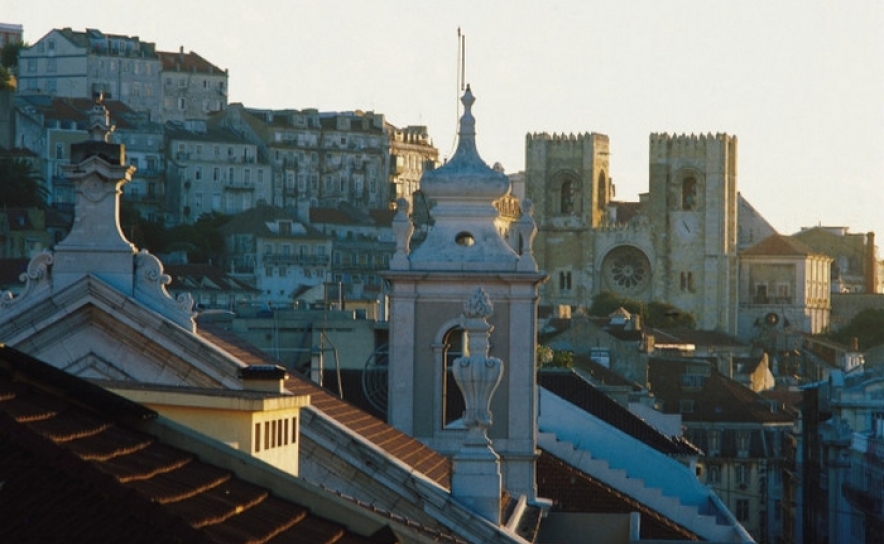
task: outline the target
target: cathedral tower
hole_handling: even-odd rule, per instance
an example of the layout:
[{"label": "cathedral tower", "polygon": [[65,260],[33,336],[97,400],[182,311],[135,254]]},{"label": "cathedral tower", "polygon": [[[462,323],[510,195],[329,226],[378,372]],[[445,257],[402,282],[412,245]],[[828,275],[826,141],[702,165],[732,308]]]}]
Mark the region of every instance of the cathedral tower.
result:
[{"label": "cathedral tower", "polygon": [[542,287],[543,299],[552,304],[588,305],[593,292],[593,230],[607,222],[607,208],[613,194],[613,188],[609,172],[609,138],[603,134],[553,135],[543,133],[526,136],[526,196],[535,203],[535,219],[538,225],[538,265],[549,273],[551,281]]},{"label": "cathedral tower", "polygon": [[655,252],[653,287],[655,299],[668,302],[698,317],[697,328],[714,329],[736,335],[737,289],[737,138],[723,134],[691,136],[671,136],[667,134],[651,134],[650,139],[650,192],[648,202],[650,223],[655,226],[654,246]]},{"label": "cathedral tower", "polygon": [[462,99],[465,110],[460,122],[458,149],[444,166],[424,173],[420,184],[427,197],[436,204],[430,213],[434,222],[422,244],[410,252],[410,241],[413,230],[406,201],[401,200],[393,226],[398,248],[384,277],[390,282],[390,337],[388,393],[388,423],[456,460],[469,434],[463,417],[466,404],[453,376],[452,367],[459,358],[480,355],[471,351],[476,339],[464,317],[464,301],[479,288],[494,306],[487,318],[490,347],[487,356],[502,361],[501,379],[490,405],[491,421],[487,432],[499,461],[504,488],[513,496],[525,495],[532,502],[536,497],[535,468],[537,427],[537,398],[535,362],[538,286],[546,277],[538,271],[531,249],[536,229],[529,215],[530,203],[523,203],[523,218],[514,225],[517,249],[513,249],[502,237],[495,223],[498,213],[493,203],[509,191],[509,179],[483,162],[476,149],[474,119],[471,110],[474,99],[469,86]]}]

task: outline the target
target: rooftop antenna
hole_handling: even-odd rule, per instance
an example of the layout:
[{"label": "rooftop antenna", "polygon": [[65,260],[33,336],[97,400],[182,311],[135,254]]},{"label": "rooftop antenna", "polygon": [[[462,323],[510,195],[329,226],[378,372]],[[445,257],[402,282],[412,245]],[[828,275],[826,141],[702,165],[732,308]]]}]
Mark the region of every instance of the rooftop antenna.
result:
[{"label": "rooftop antenna", "polygon": [[456,109],[455,128],[451,151],[448,156],[452,156],[457,144],[457,139],[458,125],[461,113],[461,106],[460,97],[465,89],[465,34],[463,34],[459,26],[457,29],[457,66],[456,70],[457,88],[455,95]]}]

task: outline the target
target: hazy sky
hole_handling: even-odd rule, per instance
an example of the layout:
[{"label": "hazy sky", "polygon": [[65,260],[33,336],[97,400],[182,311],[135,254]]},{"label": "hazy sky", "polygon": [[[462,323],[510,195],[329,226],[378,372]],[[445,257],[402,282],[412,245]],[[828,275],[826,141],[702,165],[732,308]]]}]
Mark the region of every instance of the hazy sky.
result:
[{"label": "hazy sky", "polygon": [[451,155],[457,116],[457,28],[466,35],[466,78],[475,93],[479,153],[487,163],[501,162],[509,173],[524,169],[524,137],[529,132],[599,132],[611,137],[611,171],[619,200],[634,200],[647,189],[649,133],[728,133],[739,137],[738,189],[783,234],[816,224],[849,226],[853,232],[874,231],[884,238],[884,4],[881,0],[843,1],[792,0],[568,1],[281,1],[155,0],[148,2],[45,0],[0,0],[0,22],[23,24],[26,42],[34,43],[55,27],[92,28],[154,42],[160,50],[191,49],[230,73],[230,100],[254,107],[335,110],[375,110],[395,125],[426,124],[442,156]]}]

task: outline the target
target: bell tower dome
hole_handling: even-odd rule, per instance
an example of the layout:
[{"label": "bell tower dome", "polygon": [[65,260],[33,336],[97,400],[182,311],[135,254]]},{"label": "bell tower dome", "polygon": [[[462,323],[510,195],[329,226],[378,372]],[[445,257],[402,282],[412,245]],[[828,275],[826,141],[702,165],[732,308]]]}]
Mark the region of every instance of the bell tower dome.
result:
[{"label": "bell tower dome", "polygon": [[432,225],[421,245],[411,249],[411,236],[414,231],[405,201],[401,201],[393,226],[398,248],[384,277],[390,284],[390,339],[388,389],[388,423],[444,454],[456,459],[469,435],[463,410],[468,408],[454,377],[453,364],[469,355],[476,338],[464,319],[463,303],[479,288],[495,308],[487,323],[491,341],[487,357],[502,361],[500,383],[489,406],[491,417],[487,432],[493,450],[499,457],[503,485],[510,494],[536,500],[535,470],[537,423],[537,397],[535,363],[538,287],[547,277],[539,270],[530,250],[536,231],[528,200],[521,205],[522,217],[513,227],[518,242],[511,248],[498,229],[495,202],[510,190],[508,177],[488,166],[478,155],[472,107],[475,99],[469,86],[463,95],[464,113],[460,121],[458,147],[453,157],[442,167],[424,173],[420,184],[432,204],[430,213]]}]

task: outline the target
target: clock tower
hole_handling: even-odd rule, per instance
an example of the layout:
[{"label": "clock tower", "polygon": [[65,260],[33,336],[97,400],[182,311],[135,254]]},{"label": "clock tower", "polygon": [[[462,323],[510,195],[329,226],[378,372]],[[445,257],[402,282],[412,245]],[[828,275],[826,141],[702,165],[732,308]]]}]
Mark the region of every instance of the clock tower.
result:
[{"label": "clock tower", "polygon": [[654,234],[654,298],[666,301],[697,316],[699,329],[715,329],[736,335],[737,285],[737,219],[738,197],[736,187],[737,138],[723,134],[671,136],[667,134],[652,134],[650,138],[650,175],[649,214],[651,223],[657,227]]}]

